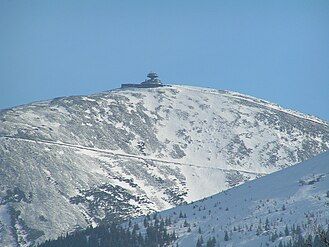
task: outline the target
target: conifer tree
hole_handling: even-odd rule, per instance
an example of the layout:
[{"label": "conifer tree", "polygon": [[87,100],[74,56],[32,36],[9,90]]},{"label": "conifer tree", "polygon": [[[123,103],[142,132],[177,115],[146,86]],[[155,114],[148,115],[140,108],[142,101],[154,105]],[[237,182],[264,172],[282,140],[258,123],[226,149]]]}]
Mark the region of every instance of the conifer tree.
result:
[{"label": "conifer tree", "polygon": [[289,230],[287,225],[286,224],[285,231],[285,236],[289,236],[290,235]]},{"label": "conifer tree", "polygon": [[225,230],[224,241],[229,241],[229,238],[227,230],[226,232]]}]

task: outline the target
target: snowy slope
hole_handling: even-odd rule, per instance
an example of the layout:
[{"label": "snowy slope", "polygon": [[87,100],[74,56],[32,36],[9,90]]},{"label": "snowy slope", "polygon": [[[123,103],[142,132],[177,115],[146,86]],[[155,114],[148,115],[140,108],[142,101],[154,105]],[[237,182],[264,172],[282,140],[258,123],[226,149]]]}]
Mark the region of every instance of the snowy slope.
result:
[{"label": "snowy slope", "polygon": [[[216,237],[217,246],[278,246],[280,242],[286,243],[294,238],[298,238],[298,230],[303,236],[314,233],[320,225],[325,229],[329,226],[329,151],[302,163],[249,182],[213,196],[187,205],[181,206],[159,213],[156,218],[169,218],[172,223],[169,231],[175,231],[178,235],[178,240],[174,243],[182,247],[195,246],[199,238],[203,238],[205,243],[208,238]],[[143,229],[143,218],[134,221]],[[225,242],[225,231],[228,237]]]},{"label": "snowy slope", "polygon": [[5,222],[2,227],[0,241],[13,238],[21,245],[32,243],[92,224],[139,215],[170,208],[183,203],[197,200],[305,160],[329,149],[329,124],[317,118],[282,108],[274,104],[241,94],[226,91],[182,86],[173,86],[153,89],[120,89],[93,95],[65,97],[26,105],[0,111],[0,221]]}]

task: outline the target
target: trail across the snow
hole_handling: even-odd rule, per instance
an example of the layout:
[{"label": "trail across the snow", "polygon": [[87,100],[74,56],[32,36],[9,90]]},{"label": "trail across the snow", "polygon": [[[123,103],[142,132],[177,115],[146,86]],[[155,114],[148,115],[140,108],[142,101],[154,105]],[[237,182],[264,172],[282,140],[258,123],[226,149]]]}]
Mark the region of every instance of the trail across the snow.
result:
[{"label": "trail across the snow", "polygon": [[167,160],[149,157],[118,152],[110,150],[99,149],[97,148],[89,147],[73,144],[48,140],[42,139],[32,139],[20,137],[10,136],[2,136],[0,139],[12,139],[20,141],[24,141],[38,143],[42,143],[48,145],[54,145],[84,150],[100,153],[107,155],[126,157],[145,161],[149,161],[163,163],[171,165],[186,166],[194,167],[204,169],[210,169],[219,170],[223,171],[228,172],[234,171],[248,174],[259,175],[267,175],[267,173],[259,172],[253,172],[244,170],[236,169],[228,169],[216,167],[208,166],[200,166],[200,165],[184,163],[170,160]]}]

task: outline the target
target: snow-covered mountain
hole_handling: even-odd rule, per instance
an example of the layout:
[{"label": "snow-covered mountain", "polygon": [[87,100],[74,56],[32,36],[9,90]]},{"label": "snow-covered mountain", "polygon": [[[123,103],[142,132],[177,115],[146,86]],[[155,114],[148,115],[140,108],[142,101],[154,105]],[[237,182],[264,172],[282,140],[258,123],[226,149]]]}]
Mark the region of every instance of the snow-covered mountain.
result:
[{"label": "snow-covered mountain", "polygon": [[160,88],[120,89],[93,95],[64,97],[0,111],[0,245],[17,242],[23,246],[92,224],[135,216],[170,208],[183,203],[197,200],[305,160],[329,149],[329,124],[317,118],[282,108],[274,104],[248,96],[226,91],[180,86],[170,86]]},{"label": "snow-covered mountain", "polygon": [[[170,223],[167,228],[169,233],[175,231],[179,239],[172,246],[188,247],[195,246],[202,238],[205,247],[207,240],[215,239],[216,244],[210,246],[244,246],[248,247],[261,246],[281,246],[287,243],[297,241],[301,236],[307,239],[309,235],[318,234],[319,227],[326,230],[329,226],[329,152],[326,152],[302,163],[249,182],[202,200],[190,204],[177,207],[157,214],[156,219],[164,219]],[[145,217],[134,220],[133,225],[138,223],[140,231],[144,231]],[[147,220],[148,224],[154,224],[154,215]]]}]

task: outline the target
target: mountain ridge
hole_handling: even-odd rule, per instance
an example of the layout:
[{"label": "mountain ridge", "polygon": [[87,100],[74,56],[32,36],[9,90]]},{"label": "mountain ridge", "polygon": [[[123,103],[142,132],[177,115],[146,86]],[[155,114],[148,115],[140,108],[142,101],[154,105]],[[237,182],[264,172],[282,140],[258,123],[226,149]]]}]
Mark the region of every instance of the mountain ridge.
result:
[{"label": "mountain ridge", "polygon": [[[315,157],[303,162],[238,186],[204,199],[186,205],[180,206],[151,215],[147,218],[153,219],[148,224],[154,223],[154,218],[170,220],[171,224],[167,227],[169,232],[175,232],[178,236],[178,240],[173,243],[183,247],[195,245],[201,237],[205,240],[215,238],[220,246],[279,246],[280,242],[287,245],[291,241],[299,241],[300,237],[307,239],[309,233],[312,237],[319,233],[319,229],[327,229],[329,212],[329,191],[327,186],[329,181],[329,152],[325,152]],[[132,221],[130,225],[137,225],[144,232],[145,217],[141,217]],[[125,222],[124,227],[130,228]]]},{"label": "mountain ridge", "polygon": [[[247,99],[252,100],[252,102],[258,102],[263,106],[267,104],[274,106],[273,110],[274,109],[305,119],[318,123],[322,124],[329,125],[329,121],[322,119],[315,115],[302,113],[301,111],[295,110],[291,108],[285,108],[279,105],[266,100],[261,98],[257,98],[256,96],[252,96],[247,94],[241,93],[235,91],[223,89],[210,88],[206,87],[191,86],[183,84],[171,84],[163,86],[165,88],[175,87],[178,88],[182,88],[193,91],[197,91],[204,92],[212,94],[218,94],[221,92],[229,94],[232,96],[241,97]],[[66,96],[62,96],[51,98],[53,99],[38,100],[23,104],[6,108],[0,109],[0,111],[4,111],[9,110],[15,108],[24,107],[33,104],[41,104],[49,102],[55,99],[61,99],[71,97],[86,97],[90,96],[110,93],[119,91],[124,90],[131,90],[131,88],[114,88],[116,89],[106,90],[98,93],[84,94]]]}]

